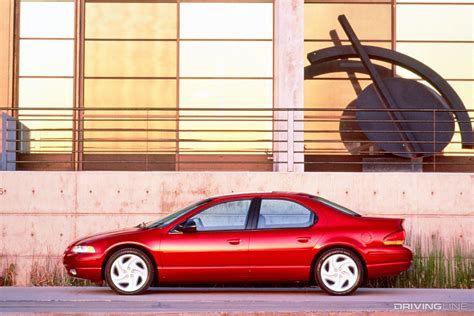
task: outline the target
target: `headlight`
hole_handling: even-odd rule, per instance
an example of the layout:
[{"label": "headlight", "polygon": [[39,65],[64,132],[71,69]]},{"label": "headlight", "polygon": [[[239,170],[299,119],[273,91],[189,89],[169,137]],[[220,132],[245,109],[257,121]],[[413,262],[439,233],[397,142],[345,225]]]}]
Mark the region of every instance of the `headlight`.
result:
[{"label": "headlight", "polygon": [[95,253],[95,251],[94,247],[90,246],[83,246],[77,245],[79,246],[74,246],[72,250],[73,253]]}]

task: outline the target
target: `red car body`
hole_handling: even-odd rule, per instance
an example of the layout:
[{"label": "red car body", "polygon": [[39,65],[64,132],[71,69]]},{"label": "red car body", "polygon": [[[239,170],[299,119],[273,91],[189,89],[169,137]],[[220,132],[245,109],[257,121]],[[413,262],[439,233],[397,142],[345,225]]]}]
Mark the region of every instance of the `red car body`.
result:
[{"label": "red car body", "polygon": [[[266,193],[236,194],[211,198],[201,203],[190,212],[178,217],[163,227],[152,228],[144,225],[133,228],[86,237],[75,242],[66,248],[63,261],[68,273],[75,277],[97,281],[104,281],[104,269],[109,256],[119,249],[135,248],[144,252],[152,259],[155,271],[155,280],[158,284],[230,282],[312,282],[314,265],[320,255],[330,248],[344,248],[357,254],[363,263],[364,278],[374,278],[399,274],[410,267],[412,259],[412,252],[402,245],[405,234],[402,225],[403,219],[374,218],[348,214],[320,201],[316,197],[306,194],[277,192]],[[216,204],[240,199],[249,199],[253,201],[264,199],[280,199],[292,201],[301,205],[315,213],[315,222],[308,227],[300,228],[257,229],[248,223],[245,229],[233,231],[207,231],[191,233],[174,233],[173,231],[179,224],[205,209]],[[72,248],[78,245],[93,246],[96,253],[73,253]],[[259,213],[258,209],[249,211],[254,212]]]}]

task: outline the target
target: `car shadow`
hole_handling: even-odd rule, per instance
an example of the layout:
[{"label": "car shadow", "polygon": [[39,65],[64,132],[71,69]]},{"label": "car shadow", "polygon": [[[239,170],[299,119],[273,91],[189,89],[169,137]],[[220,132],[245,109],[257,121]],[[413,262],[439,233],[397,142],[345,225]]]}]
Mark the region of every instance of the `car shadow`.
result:
[{"label": "car shadow", "polygon": [[[320,288],[315,286],[313,287],[201,287],[185,286],[181,287],[175,286],[164,286],[160,287],[151,287],[144,293],[140,295],[173,294],[248,294],[293,294],[327,296],[329,298],[336,298],[341,296],[332,296],[325,293]],[[357,296],[391,296],[399,294],[405,289],[391,288],[382,290],[375,288],[359,288],[356,292],[349,296],[344,297]],[[109,287],[95,287],[93,288],[82,288],[87,294],[102,295],[108,295],[115,294]],[[117,296],[124,297],[128,297],[117,294]],[[82,292],[78,287],[78,292]]]}]

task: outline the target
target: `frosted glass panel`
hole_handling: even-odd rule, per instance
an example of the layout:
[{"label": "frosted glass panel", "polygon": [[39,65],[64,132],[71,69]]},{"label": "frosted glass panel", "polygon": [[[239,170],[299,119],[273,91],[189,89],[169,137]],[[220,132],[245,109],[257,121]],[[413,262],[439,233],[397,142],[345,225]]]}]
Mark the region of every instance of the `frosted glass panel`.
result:
[{"label": "frosted glass panel", "polygon": [[20,62],[19,68],[20,76],[73,76],[74,48],[74,44],[73,40],[20,40],[20,54],[19,58]]},{"label": "frosted glass panel", "polygon": [[[186,80],[182,79],[180,93],[180,107],[185,108],[215,108],[215,110],[203,111],[180,111],[180,152],[184,153],[197,152],[220,151],[230,153],[237,153],[241,151],[258,151],[263,152],[271,150],[272,130],[272,111],[222,111],[222,109],[237,108],[272,108],[272,80]],[[214,117],[214,121],[186,121],[186,116]],[[265,116],[268,121],[251,121],[252,116]],[[236,116],[249,117],[247,121],[231,120]],[[238,132],[233,132],[229,130],[238,130]]]},{"label": "frosted glass panel", "polygon": [[154,42],[142,41],[120,42],[113,42],[87,41],[85,49],[85,76],[115,76],[119,77],[126,76],[149,77],[172,77],[176,76],[176,43],[172,42]]},{"label": "frosted glass panel", "polygon": [[116,80],[96,79],[85,79],[85,96],[84,103],[86,107],[153,107],[176,107],[176,80],[149,80],[127,79]]},{"label": "frosted glass panel", "polygon": [[273,65],[272,58],[273,46],[271,42],[211,42],[207,41],[191,42],[183,42],[180,43],[180,75],[186,77],[194,77],[198,76],[205,77],[272,77]]},{"label": "frosted glass panel", "polygon": [[[19,116],[20,120],[26,127],[30,129],[29,135],[30,143],[30,152],[34,153],[55,152],[70,152],[72,147],[71,139],[72,137],[72,110],[67,110],[72,107],[73,97],[73,80],[56,78],[52,79],[41,79],[19,78]],[[48,110],[36,110],[33,108],[48,108]],[[50,129],[65,129],[67,130],[55,131]],[[39,121],[37,115],[42,115]]]},{"label": "frosted glass panel", "polygon": [[471,112],[469,113],[472,118],[473,123],[474,125],[474,81],[450,81],[449,83],[455,90],[462,100],[467,109],[471,109]]},{"label": "frosted glass panel", "polygon": [[180,8],[180,36],[184,39],[190,38],[213,39],[221,38],[240,39],[271,39],[273,35],[273,5],[270,3],[181,3]]},{"label": "frosted glass panel", "polygon": [[397,7],[397,40],[467,40],[474,40],[474,6],[454,5],[416,5],[404,6],[402,5]]},{"label": "frosted glass panel", "polygon": [[180,107],[194,107],[239,108],[251,108],[272,107],[272,80],[188,80],[182,79],[180,82]]},{"label": "frosted glass panel", "polygon": [[[397,50],[422,62],[436,71],[443,77],[446,79],[469,79],[474,78],[474,43],[397,43]],[[407,70],[398,68],[396,73],[402,77],[411,78],[417,77]]]},{"label": "frosted glass panel", "polygon": [[52,1],[44,2],[40,1],[34,2],[21,1],[20,6],[20,37],[45,38],[74,38],[74,5],[73,1],[60,1],[56,2]]},{"label": "frosted glass panel", "polygon": [[[175,146],[176,110],[176,80],[149,80],[125,79],[117,80],[95,79],[85,79],[85,98],[84,103],[86,108],[85,137],[85,152],[111,152],[134,153],[144,152],[148,150],[174,150]],[[90,110],[99,107],[132,108],[148,107],[167,108],[170,110],[116,110],[112,111],[100,110]],[[111,131],[103,131],[104,127]],[[164,141],[171,138],[170,142]]]},{"label": "frosted glass panel", "polygon": [[390,40],[391,36],[391,4],[305,4],[305,31],[304,39],[331,39],[329,32],[335,29],[342,40],[347,38],[338,21],[337,17],[342,14],[346,15],[356,33],[361,40]]},{"label": "frosted glass panel", "polygon": [[19,107],[26,107],[38,106],[47,107],[72,107],[73,99],[73,80],[71,79],[54,78],[50,79],[28,78],[19,78]]},{"label": "frosted glass panel", "polygon": [[172,3],[115,3],[86,3],[86,38],[108,38],[121,39],[125,38],[144,39],[175,39],[177,35],[177,5]]}]

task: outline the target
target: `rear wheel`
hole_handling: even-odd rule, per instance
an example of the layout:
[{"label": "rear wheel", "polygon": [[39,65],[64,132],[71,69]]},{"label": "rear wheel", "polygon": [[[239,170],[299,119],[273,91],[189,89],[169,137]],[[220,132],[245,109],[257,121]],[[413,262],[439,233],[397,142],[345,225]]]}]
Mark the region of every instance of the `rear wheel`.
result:
[{"label": "rear wheel", "polygon": [[323,291],[332,295],[347,295],[352,293],[359,287],[363,280],[363,266],[361,261],[357,255],[350,251],[342,248],[335,248],[327,251],[320,257],[316,264],[314,273],[317,283]]},{"label": "rear wheel", "polygon": [[129,295],[140,294],[147,290],[153,281],[153,265],[149,257],[140,250],[132,248],[127,248],[116,251],[107,261],[105,275],[106,280],[111,289],[120,294]]}]

